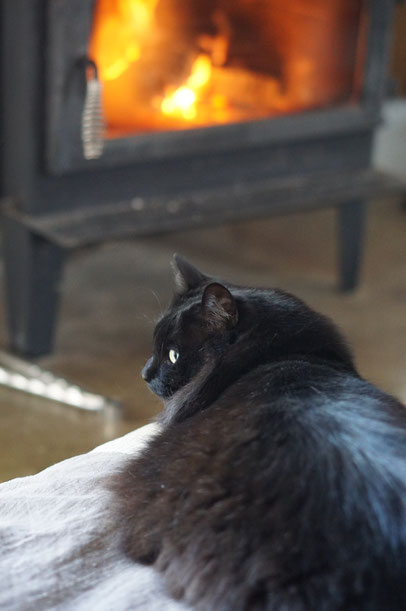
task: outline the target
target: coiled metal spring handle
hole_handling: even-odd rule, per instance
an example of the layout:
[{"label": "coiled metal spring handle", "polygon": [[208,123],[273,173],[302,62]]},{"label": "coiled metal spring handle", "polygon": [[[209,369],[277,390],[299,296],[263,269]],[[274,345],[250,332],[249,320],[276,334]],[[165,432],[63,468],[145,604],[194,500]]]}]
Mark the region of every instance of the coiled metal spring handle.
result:
[{"label": "coiled metal spring handle", "polygon": [[84,158],[88,160],[100,158],[103,153],[104,145],[104,131],[105,127],[102,106],[102,84],[99,80],[97,66],[93,60],[86,58],[85,63],[86,87],[85,99],[82,116],[81,135]]}]

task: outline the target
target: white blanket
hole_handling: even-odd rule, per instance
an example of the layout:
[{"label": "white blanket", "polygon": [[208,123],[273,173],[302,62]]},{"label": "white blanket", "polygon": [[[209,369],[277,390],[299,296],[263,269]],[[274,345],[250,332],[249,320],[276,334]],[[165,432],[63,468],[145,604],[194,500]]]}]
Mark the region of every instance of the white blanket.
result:
[{"label": "white blanket", "polygon": [[132,563],[120,551],[118,534],[114,528],[110,493],[105,485],[107,480],[122,467],[129,454],[135,454],[157,430],[157,425],[148,425],[117,440],[105,444],[86,454],[63,461],[33,476],[15,479],[0,485],[0,610],[26,611],[52,609],[95,611],[120,611],[141,609],[149,611],[182,611],[186,607],[165,597],[159,576],[153,569]]}]

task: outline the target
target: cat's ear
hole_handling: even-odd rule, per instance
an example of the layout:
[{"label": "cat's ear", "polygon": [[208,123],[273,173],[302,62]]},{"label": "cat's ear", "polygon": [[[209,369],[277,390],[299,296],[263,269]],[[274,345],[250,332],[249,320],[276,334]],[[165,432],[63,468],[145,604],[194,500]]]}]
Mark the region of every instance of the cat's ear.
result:
[{"label": "cat's ear", "polygon": [[234,298],[228,289],[219,283],[211,283],[206,288],[203,294],[202,301],[202,314],[204,319],[212,328],[220,331],[232,328],[238,323],[238,309]]},{"label": "cat's ear", "polygon": [[175,289],[177,294],[181,295],[186,293],[190,290],[198,287],[209,279],[203,274],[200,271],[178,254],[174,254],[172,262],[172,266],[174,271]]}]

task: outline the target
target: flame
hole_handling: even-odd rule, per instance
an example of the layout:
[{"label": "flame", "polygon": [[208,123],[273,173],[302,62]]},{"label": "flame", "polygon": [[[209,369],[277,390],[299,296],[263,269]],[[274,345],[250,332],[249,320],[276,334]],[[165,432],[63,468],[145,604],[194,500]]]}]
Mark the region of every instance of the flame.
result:
[{"label": "flame", "polygon": [[93,24],[93,29],[90,47],[90,54],[96,61],[102,81],[111,81],[120,77],[130,66],[140,58],[143,39],[153,24],[155,9],[159,0],[99,0],[97,6]]},{"label": "flame", "polygon": [[[347,47],[355,48],[356,38],[348,30],[348,11],[350,4],[352,17],[357,20],[361,0],[312,0],[312,8],[307,14],[303,0],[286,0],[288,10],[276,10],[276,2],[254,2],[250,0],[235,0],[231,2],[209,2],[205,12],[196,0],[184,2],[184,12],[177,9],[181,2],[168,0],[96,0],[89,50],[90,57],[95,61],[103,87],[103,109],[107,125],[107,137],[114,137],[133,132],[179,129],[255,120],[290,112],[319,107],[349,99],[353,82],[351,69],[345,70],[341,58],[348,55]],[[247,17],[247,30],[244,26],[243,15]]]},{"label": "flame", "polygon": [[168,116],[179,116],[186,120],[194,120],[197,116],[197,110],[196,105],[199,99],[199,96],[209,82],[212,74],[212,65],[209,57],[202,54],[197,57],[192,66],[190,75],[187,79],[184,85],[171,92],[169,91],[161,103],[161,109],[164,114]]}]

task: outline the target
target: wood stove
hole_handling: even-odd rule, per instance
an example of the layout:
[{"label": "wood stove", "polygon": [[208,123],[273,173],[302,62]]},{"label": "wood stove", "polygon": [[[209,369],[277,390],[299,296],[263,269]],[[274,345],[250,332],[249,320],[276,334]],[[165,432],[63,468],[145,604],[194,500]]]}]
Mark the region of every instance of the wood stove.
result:
[{"label": "wood stove", "polygon": [[3,191],[6,198],[3,208],[4,244],[11,346],[20,352],[37,355],[51,350],[57,303],[59,279],[68,250],[110,239],[149,234],[324,205],[337,205],[341,232],[341,286],[350,289],[357,283],[365,201],[370,195],[393,188],[393,182],[370,168],[372,137],[380,118],[394,0],[136,0],[2,0],[2,16]]}]

